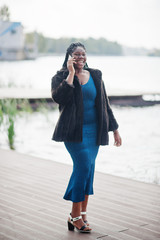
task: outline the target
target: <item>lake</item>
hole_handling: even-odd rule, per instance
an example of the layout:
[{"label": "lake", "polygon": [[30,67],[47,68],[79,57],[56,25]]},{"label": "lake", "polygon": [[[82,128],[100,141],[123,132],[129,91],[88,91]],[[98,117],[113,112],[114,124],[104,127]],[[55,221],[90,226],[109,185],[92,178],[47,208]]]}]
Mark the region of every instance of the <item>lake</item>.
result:
[{"label": "lake", "polygon": [[[92,56],[88,56],[88,63],[89,67],[97,68],[101,70],[103,74],[103,79],[105,83],[107,90],[109,94],[114,90],[124,92],[122,91],[150,92],[156,92],[160,93],[160,58],[144,57],[120,57]],[[50,85],[51,77],[61,68],[64,58],[63,56],[54,56],[50,57],[41,57],[34,61],[4,62],[0,62],[0,86],[10,84],[11,86],[24,87],[47,89],[50,91]]]},{"label": "lake", "polygon": [[[96,170],[102,172],[129,178],[152,183],[160,184],[160,105],[149,107],[120,107],[112,106],[116,118],[120,126],[119,130],[123,140],[123,145],[119,148],[113,147],[113,134],[110,132],[110,145],[101,147],[96,162]],[[103,73],[103,77],[108,93],[115,89],[118,91],[133,91],[152,92],[160,93],[160,58],[138,57],[100,57],[88,56],[88,66],[101,69]],[[25,114],[21,117],[17,117],[15,127],[16,131],[15,146],[17,151],[28,154],[68,164],[72,164],[70,157],[64,147],[63,143],[57,143],[51,140],[52,135],[58,116],[58,110],[45,112],[35,112],[32,114]],[[0,85],[5,86],[10,85],[19,87],[42,88],[50,90],[50,84],[51,78],[60,67],[63,61],[63,56],[41,57],[35,61],[5,62],[0,62]],[[1,126],[0,147],[8,149],[6,133]]]}]

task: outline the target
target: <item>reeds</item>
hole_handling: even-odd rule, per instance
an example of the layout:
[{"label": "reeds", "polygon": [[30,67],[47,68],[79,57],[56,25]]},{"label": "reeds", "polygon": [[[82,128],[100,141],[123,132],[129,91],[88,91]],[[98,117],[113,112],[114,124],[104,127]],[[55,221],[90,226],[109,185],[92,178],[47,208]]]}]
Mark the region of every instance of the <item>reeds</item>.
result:
[{"label": "reeds", "polygon": [[15,123],[17,115],[21,113],[20,112],[24,111],[28,112],[32,112],[32,108],[31,108],[29,103],[28,100],[12,99],[3,99],[1,100],[0,101],[0,124],[1,130],[6,132],[7,134],[9,147],[13,150],[15,149],[14,145],[15,135]]}]

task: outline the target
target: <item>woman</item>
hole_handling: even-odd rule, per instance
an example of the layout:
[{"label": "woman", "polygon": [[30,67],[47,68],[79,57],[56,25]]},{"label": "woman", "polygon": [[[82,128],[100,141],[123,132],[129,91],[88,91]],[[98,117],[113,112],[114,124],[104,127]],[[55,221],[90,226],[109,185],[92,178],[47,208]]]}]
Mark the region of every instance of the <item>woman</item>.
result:
[{"label": "woman", "polygon": [[67,188],[64,197],[65,200],[72,200],[72,210],[68,219],[68,229],[73,231],[75,226],[78,231],[87,233],[91,231],[86,215],[88,201],[89,195],[93,194],[93,185],[95,161],[98,151],[100,145],[108,145],[108,131],[114,131],[115,146],[121,146],[121,138],[118,131],[118,125],[111,110],[102,79],[102,74],[100,70],[89,68],[86,62],[86,50],[83,44],[79,43],[72,43],[67,50],[65,60],[63,64],[63,68],[52,78],[52,97],[55,102],[59,104],[60,116],[53,135],[53,140],[58,141],[63,141],[67,150],[70,154],[73,161],[73,171]]}]

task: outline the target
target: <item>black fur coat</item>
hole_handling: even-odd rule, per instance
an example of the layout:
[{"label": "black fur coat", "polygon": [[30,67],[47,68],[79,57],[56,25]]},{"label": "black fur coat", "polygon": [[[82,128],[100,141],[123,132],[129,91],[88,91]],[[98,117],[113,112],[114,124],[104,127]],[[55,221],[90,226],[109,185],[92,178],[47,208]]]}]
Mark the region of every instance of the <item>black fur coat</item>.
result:
[{"label": "black fur coat", "polygon": [[[65,80],[68,75],[68,70],[60,70],[52,79],[51,87],[52,93],[52,98],[55,102],[59,104],[60,115],[53,134],[52,140],[58,141],[71,142],[82,142],[83,113],[83,103],[81,87],[78,80],[77,76],[74,77],[73,85],[68,84]],[[118,125],[116,120],[111,109],[102,78],[102,74],[100,70],[95,69],[87,68],[91,75],[94,81],[97,92],[95,103],[97,111],[98,121],[97,145],[108,145],[109,141],[108,135],[108,131],[113,131],[117,129]]]}]

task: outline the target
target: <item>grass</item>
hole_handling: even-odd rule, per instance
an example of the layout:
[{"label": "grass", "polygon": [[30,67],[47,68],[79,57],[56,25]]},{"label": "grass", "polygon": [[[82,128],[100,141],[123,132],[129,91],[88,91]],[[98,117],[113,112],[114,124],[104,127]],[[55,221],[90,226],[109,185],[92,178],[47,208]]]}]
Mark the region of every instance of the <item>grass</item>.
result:
[{"label": "grass", "polygon": [[[48,114],[47,116],[48,111],[50,108],[45,100],[40,100],[31,105],[29,101],[26,99],[3,99],[1,100],[0,101],[0,126],[1,130],[6,132],[8,139],[8,144],[10,148],[10,149],[15,150],[15,145],[14,147],[15,139],[15,134],[16,136],[15,127],[15,123],[17,116],[20,116],[23,112],[32,113],[33,111],[42,112],[47,118]],[[52,105],[52,109],[56,107]]]},{"label": "grass", "polygon": [[16,116],[20,114],[23,111],[28,112],[32,112],[32,109],[28,101],[28,100],[7,99],[4,99],[0,100],[0,126],[2,127],[3,124],[3,128],[6,132],[8,137],[8,142],[10,149],[14,150],[15,149],[14,145],[15,135],[15,126]]}]

